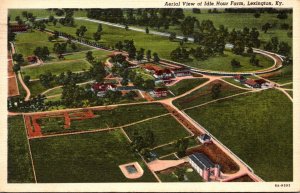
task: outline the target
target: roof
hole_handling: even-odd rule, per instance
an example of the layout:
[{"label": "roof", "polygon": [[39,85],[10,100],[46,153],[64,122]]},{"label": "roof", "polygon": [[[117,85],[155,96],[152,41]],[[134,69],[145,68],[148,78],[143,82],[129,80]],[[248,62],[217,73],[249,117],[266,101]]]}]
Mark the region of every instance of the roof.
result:
[{"label": "roof", "polygon": [[209,168],[214,168],[215,166],[213,162],[205,155],[201,153],[196,152],[196,153],[193,154],[188,157],[196,164],[196,165],[202,169]]},{"label": "roof", "polygon": [[106,91],[110,88],[108,87],[115,88],[118,87],[114,84],[108,83],[94,83],[92,86],[92,88],[96,91]]},{"label": "roof", "polygon": [[183,72],[189,72],[190,70],[188,68],[184,67],[180,67],[178,68],[172,69],[172,71],[176,73]]},{"label": "roof", "polygon": [[154,88],[154,91],[157,92],[167,92],[167,89],[165,88]]},{"label": "roof", "polygon": [[244,79],[246,78],[242,75],[235,75],[234,78],[237,79]]},{"label": "roof", "polygon": [[251,85],[253,86],[257,84],[257,82],[255,80],[251,79],[247,79],[245,82],[246,84]]},{"label": "roof", "polygon": [[205,141],[207,140],[211,140],[211,137],[209,135],[205,134],[204,134],[200,136],[200,140],[201,139]]},{"label": "roof", "polygon": [[255,83],[262,84],[267,82],[263,79],[258,79],[254,81],[257,82]]}]

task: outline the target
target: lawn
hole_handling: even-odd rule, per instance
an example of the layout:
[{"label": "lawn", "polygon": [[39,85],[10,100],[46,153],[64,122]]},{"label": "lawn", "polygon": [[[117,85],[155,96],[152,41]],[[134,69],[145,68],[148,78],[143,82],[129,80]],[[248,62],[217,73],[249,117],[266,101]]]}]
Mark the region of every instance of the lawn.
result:
[{"label": "lawn", "polygon": [[[129,147],[129,143],[120,130],[117,131],[93,133],[89,134],[71,135],[41,139],[34,139],[30,141],[34,160],[36,173],[38,182],[43,183],[77,183],[118,182],[155,182],[156,180],[143,162],[140,157],[132,153]],[[142,177],[134,180],[128,179],[124,176],[118,166],[121,164],[131,163],[137,161],[143,167],[144,173]]]},{"label": "lawn", "polygon": [[29,150],[26,132],[22,116],[8,117],[8,169],[8,180],[7,178],[8,183],[33,183],[34,181],[33,171],[31,163]]},{"label": "lawn", "polygon": [[189,134],[183,126],[174,119],[171,115],[167,115],[167,116],[160,117],[155,119],[153,119],[140,123],[128,127],[124,127],[124,130],[128,135],[130,139],[133,139],[134,133],[136,131],[141,135],[143,136],[147,130],[149,130],[153,132],[155,140],[154,145],[153,147],[180,139],[189,135]]},{"label": "lawn", "polygon": [[59,62],[47,63],[43,65],[39,66],[32,67],[28,68],[22,68],[22,71],[23,75],[29,75],[31,79],[38,79],[41,73],[42,74],[47,72],[51,72],[54,75],[59,75],[60,73],[69,71],[76,72],[89,69],[91,65],[86,60],[82,59],[81,60],[63,61]]},{"label": "lawn", "polygon": [[38,96],[36,95],[40,94],[45,91],[49,89],[47,88],[46,88],[41,84],[39,80],[34,80],[36,81],[30,81],[28,85],[27,85],[30,90],[31,94],[31,96]]},{"label": "lawn", "polygon": [[[169,144],[158,148],[153,149],[152,151],[156,153],[159,156],[157,157],[161,157],[169,154],[174,153],[176,152],[175,145],[175,143],[171,143],[173,144]],[[189,143],[188,147],[193,147],[197,145],[198,143],[196,139],[194,138],[189,138]]]},{"label": "lawn", "polygon": [[281,87],[288,89],[293,89],[293,83],[289,84],[287,84]]},{"label": "lawn", "polygon": [[[232,52],[228,51],[224,51],[224,55],[220,55],[208,58],[209,59],[201,61],[194,59],[193,61],[189,62],[184,62],[188,65],[195,68],[208,70],[217,71],[237,72],[241,72],[250,71],[260,70],[271,67],[274,63],[275,62],[271,59],[267,57],[263,56],[259,54],[255,54],[257,59],[259,59],[260,63],[260,67],[256,66],[250,64],[249,59],[250,61],[250,56],[246,55],[243,56],[234,54]],[[241,66],[242,67],[232,67],[231,62],[232,58],[240,62]]]},{"label": "lawn", "polygon": [[175,100],[173,104],[178,107],[178,108],[183,109],[191,107],[198,105],[214,100],[212,97],[211,90],[213,85],[219,83],[221,84],[221,90],[220,94],[218,98],[221,98],[236,94],[241,93],[246,91],[230,85],[222,81],[220,81],[216,80],[193,92],[181,98]]},{"label": "lawn", "polygon": [[38,119],[37,122],[41,127],[42,132],[43,134],[47,133],[60,132],[64,130],[65,117],[46,117],[44,118]]},{"label": "lawn", "polygon": [[63,87],[59,87],[55,88],[45,93],[46,96],[50,96],[60,94],[62,94],[63,89],[61,88]]},{"label": "lawn", "polygon": [[[95,50],[90,50],[93,54],[93,58],[94,56],[96,61],[100,61],[104,62],[105,60],[106,58],[107,60],[109,53],[110,55],[110,52],[102,50],[98,50],[94,49]],[[64,56],[65,60],[70,60],[85,59],[86,55],[86,54],[88,51],[84,52],[78,52],[70,53]]]},{"label": "lawn", "polygon": [[249,94],[206,105],[202,107],[187,110],[186,113],[203,126],[232,151],[250,166],[256,174],[266,181],[293,181],[293,104],[284,94],[277,90],[270,89],[263,91]]},{"label": "lawn", "polygon": [[139,75],[145,80],[153,80],[156,79],[152,76],[150,72],[148,72],[142,68],[133,68],[132,71],[133,71],[138,75]]},{"label": "lawn", "polygon": [[188,164],[183,164],[185,165],[182,165],[175,167],[162,171],[156,173],[162,182],[180,182],[176,174],[178,172],[179,168],[185,171],[184,172],[184,173],[186,180],[181,182],[203,182],[203,180],[201,176]]},{"label": "lawn", "polygon": [[[53,51],[54,44],[57,42],[60,43],[66,42],[67,41],[59,38],[57,41],[49,42],[47,37],[51,36],[45,32],[38,31],[36,30],[31,31],[33,32],[19,33],[17,34],[15,44],[16,52],[22,54],[25,60],[26,63],[27,61],[27,56],[33,55],[36,48],[37,47],[44,47],[44,46],[48,47],[49,51],[51,55],[50,60],[56,58]],[[77,49],[76,51],[90,50],[92,48],[79,44],[75,44],[77,45]],[[70,48],[70,46],[67,46],[67,51],[68,53],[73,52],[75,51]]]},{"label": "lawn", "polygon": [[198,78],[196,79],[184,79],[175,84],[175,85],[168,87],[171,92],[177,96],[178,95],[180,95],[196,87],[197,86],[202,84],[209,80],[205,78],[198,79]]}]

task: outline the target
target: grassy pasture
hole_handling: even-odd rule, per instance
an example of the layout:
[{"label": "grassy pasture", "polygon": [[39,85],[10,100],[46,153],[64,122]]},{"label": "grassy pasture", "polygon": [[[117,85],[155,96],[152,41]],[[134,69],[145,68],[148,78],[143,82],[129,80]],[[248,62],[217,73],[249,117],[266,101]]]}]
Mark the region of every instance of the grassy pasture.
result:
[{"label": "grassy pasture", "polygon": [[85,60],[71,60],[69,61],[53,62],[44,64],[44,65],[27,68],[24,68],[22,69],[23,75],[28,75],[32,78],[30,79],[38,79],[41,73],[42,74],[47,72],[51,72],[53,75],[57,75],[63,72],[67,72],[69,70],[73,72],[85,70],[87,70],[89,69],[91,65]]},{"label": "grassy pasture", "polygon": [[176,95],[180,95],[196,87],[197,86],[202,84],[206,82],[209,79],[203,78],[199,79],[185,79],[180,81],[174,85],[169,87],[169,90]]},{"label": "grassy pasture", "polygon": [[253,93],[224,100],[193,109],[187,110],[186,113],[203,126],[225,145],[250,166],[255,172],[259,176],[266,181],[292,181],[293,177],[293,109],[291,101],[282,93],[277,90],[267,90],[259,92]]},{"label": "grassy pasture", "polygon": [[173,102],[174,105],[181,109],[183,109],[191,107],[198,105],[214,100],[212,97],[211,90],[213,85],[219,83],[221,84],[221,90],[220,94],[218,98],[221,98],[240,93],[244,92],[247,90],[243,90],[230,85],[222,81],[215,81],[211,83],[181,98],[177,99]]},{"label": "grassy pasture", "polygon": [[124,130],[128,135],[130,139],[132,139],[135,131],[142,135],[148,130],[152,131],[154,135],[155,141],[154,147],[155,146],[171,142],[189,135],[188,133],[183,126],[174,119],[171,115],[167,115],[167,116],[160,117],[155,119],[153,119],[124,128]]},{"label": "grassy pasture", "polygon": [[[129,147],[129,143],[120,130],[117,131],[93,133],[89,134],[73,135],[54,137],[43,139],[34,139],[30,141],[35,164],[36,173],[38,182],[49,183],[57,182],[62,183],[82,182],[80,183],[112,182],[155,182],[156,180],[143,162],[140,157],[132,153]],[[145,172],[141,178],[131,180],[126,178],[118,167],[121,164],[131,163],[137,161],[139,163]]]}]

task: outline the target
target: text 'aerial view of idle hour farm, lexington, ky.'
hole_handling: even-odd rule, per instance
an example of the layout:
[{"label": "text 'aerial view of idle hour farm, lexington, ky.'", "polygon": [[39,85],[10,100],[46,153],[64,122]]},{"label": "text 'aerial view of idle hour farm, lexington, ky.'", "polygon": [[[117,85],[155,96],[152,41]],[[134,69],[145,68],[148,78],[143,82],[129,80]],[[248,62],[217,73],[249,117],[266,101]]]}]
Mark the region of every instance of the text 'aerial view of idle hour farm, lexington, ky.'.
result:
[{"label": "text 'aerial view of idle hour farm, lexington, ky.'", "polygon": [[292,9],[263,8],[259,9],[174,9],[8,9],[8,30],[8,95],[7,99],[8,117],[8,183],[86,183],[119,182],[258,182],[293,181],[293,40]]}]

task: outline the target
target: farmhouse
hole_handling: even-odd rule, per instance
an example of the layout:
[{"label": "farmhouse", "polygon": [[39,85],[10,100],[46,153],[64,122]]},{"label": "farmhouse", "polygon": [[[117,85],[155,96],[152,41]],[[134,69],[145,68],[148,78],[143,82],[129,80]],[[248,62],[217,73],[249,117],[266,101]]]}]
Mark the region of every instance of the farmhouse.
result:
[{"label": "farmhouse", "polygon": [[211,137],[209,135],[205,134],[201,135],[196,138],[203,144],[212,142],[211,141]]},{"label": "farmhouse", "polygon": [[91,88],[92,91],[98,94],[97,95],[97,96],[102,97],[105,95],[108,90],[115,91],[116,91],[117,86],[115,84],[107,83],[94,83]]},{"label": "farmhouse", "polygon": [[154,88],[154,90],[149,94],[152,94],[152,96],[157,97],[163,97],[167,96],[168,92],[169,91],[165,88]]},{"label": "farmhouse", "polygon": [[214,179],[218,179],[220,176],[220,167],[218,164],[214,164],[208,157],[201,153],[198,153],[198,152],[189,156],[189,162],[194,169],[202,176],[205,181],[209,181],[212,176]]}]

